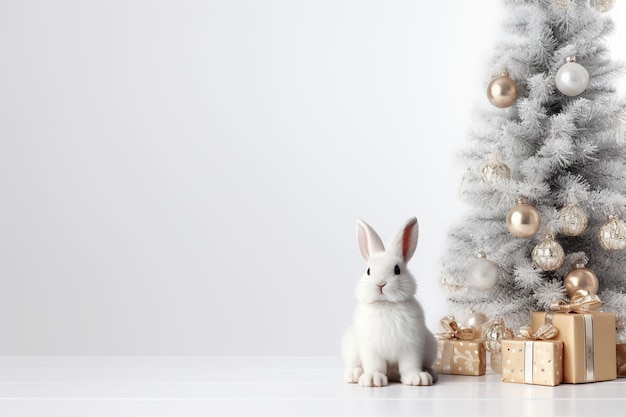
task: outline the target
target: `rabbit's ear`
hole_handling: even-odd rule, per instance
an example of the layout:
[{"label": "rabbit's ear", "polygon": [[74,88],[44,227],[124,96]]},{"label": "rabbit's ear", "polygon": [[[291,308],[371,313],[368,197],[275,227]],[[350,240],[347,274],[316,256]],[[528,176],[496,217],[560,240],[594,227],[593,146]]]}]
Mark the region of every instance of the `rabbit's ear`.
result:
[{"label": "rabbit's ear", "polygon": [[389,251],[394,253],[400,257],[406,262],[410,260],[416,250],[419,232],[419,226],[416,218],[412,216],[396,234],[391,241]]},{"label": "rabbit's ear", "polygon": [[367,262],[371,256],[377,253],[384,251],[384,246],[378,234],[366,223],[358,218],[357,223],[357,236],[358,244],[361,254]]}]

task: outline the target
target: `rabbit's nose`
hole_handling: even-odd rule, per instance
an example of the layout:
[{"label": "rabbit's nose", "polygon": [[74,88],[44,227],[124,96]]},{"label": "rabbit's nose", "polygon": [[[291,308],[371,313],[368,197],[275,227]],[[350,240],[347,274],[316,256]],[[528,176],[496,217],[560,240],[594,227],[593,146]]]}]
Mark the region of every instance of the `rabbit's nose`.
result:
[{"label": "rabbit's nose", "polygon": [[375,284],[379,287],[380,294],[384,293],[383,292],[383,287],[387,284],[385,283],[379,283]]}]

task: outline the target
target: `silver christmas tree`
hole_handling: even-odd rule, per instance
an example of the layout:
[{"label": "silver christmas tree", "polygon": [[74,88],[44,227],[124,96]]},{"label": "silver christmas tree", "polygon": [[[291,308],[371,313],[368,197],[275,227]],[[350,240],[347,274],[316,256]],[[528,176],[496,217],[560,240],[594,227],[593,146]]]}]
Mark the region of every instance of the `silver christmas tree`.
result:
[{"label": "silver christmas tree", "polygon": [[622,66],[611,58],[606,42],[614,27],[611,17],[612,0],[506,0],[508,15],[503,27],[506,35],[498,41],[490,67],[493,77],[486,81],[487,95],[479,109],[465,147],[458,156],[466,169],[460,188],[461,199],[469,205],[467,216],[450,230],[448,248],[442,260],[440,283],[447,293],[450,312],[461,318],[471,311],[485,313],[489,318],[504,317],[506,326],[514,329],[529,324],[531,310],[548,310],[552,301],[567,299],[569,290],[583,289],[600,296],[605,310],[617,313],[618,330],[623,336],[626,316],[626,112],[626,102],[616,90],[616,79],[621,75]]}]

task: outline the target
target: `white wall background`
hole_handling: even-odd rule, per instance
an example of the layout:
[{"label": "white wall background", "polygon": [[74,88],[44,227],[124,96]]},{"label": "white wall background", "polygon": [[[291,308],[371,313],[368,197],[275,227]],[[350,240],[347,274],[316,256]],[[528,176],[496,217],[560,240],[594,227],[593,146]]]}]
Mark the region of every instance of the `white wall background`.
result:
[{"label": "white wall background", "polygon": [[[456,195],[463,167],[456,166],[452,155],[464,143],[473,105],[483,99],[489,58],[502,22],[502,3],[494,1],[235,0],[223,1],[24,1],[0,1],[0,278],[0,354],[131,354],[338,355],[340,335],[351,320],[354,284],[365,268],[356,246],[355,219],[360,216],[374,226],[386,240],[407,217],[417,215],[421,226],[420,243],[412,265],[431,330],[446,312],[445,295],[437,284],[439,260],[444,250],[446,232],[462,213]],[[612,41],[616,58],[626,58],[626,6],[620,1],[613,13],[619,29]]]}]

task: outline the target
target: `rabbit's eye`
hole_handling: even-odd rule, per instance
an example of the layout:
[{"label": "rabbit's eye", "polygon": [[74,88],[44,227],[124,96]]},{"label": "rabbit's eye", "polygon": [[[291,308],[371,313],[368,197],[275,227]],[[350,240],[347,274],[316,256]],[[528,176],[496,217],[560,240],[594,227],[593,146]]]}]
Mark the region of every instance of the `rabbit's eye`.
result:
[{"label": "rabbit's eye", "polygon": [[368,267],[367,271],[367,275],[370,275],[370,268]]},{"label": "rabbit's eye", "polygon": [[400,269],[398,265],[396,265],[394,270],[395,274],[395,275],[399,275],[401,273]]}]

